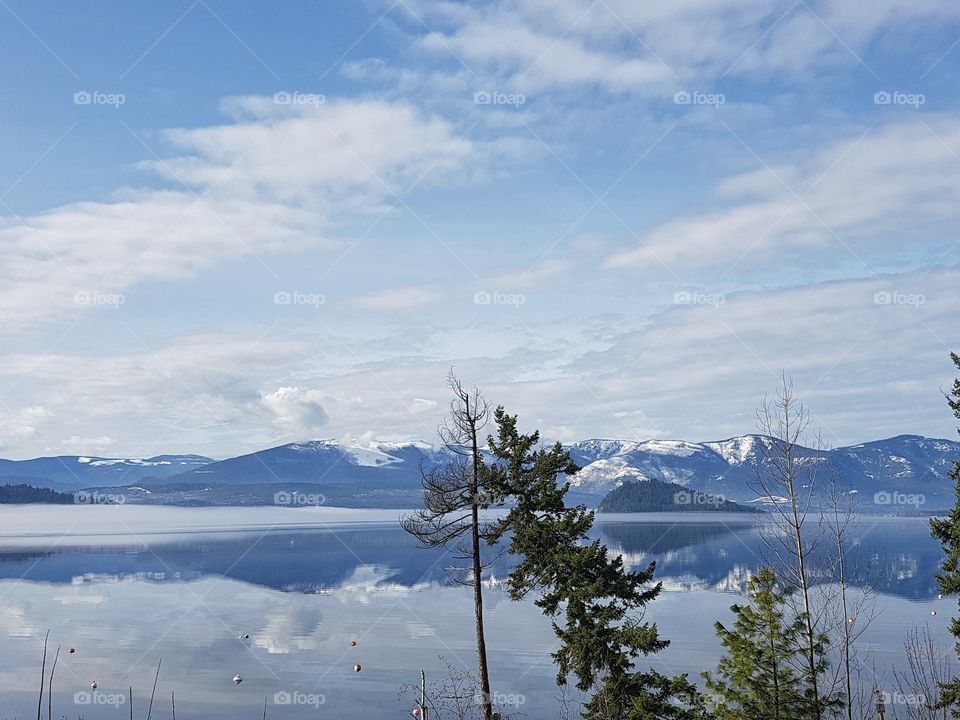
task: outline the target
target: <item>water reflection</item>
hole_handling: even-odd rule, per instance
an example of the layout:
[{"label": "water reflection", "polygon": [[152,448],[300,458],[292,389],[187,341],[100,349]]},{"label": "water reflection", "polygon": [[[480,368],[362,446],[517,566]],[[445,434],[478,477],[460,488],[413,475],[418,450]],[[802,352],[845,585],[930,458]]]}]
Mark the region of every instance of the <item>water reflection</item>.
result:
[{"label": "water reflection", "polygon": [[[422,549],[394,524],[377,524],[361,527],[255,533],[240,536],[190,535],[130,546],[78,546],[39,551],[0,547],[0,577],[59,583],[135,578],[155,582],[195,580],[214,575],[288,592],[323,592],[343,586],[361,570],[373,584],[388,583],[411,587],[419,584],[445,582],[450,559],[442,551]],[[595,532],[632,567],[657,561],[657,577],[671,590],[702,588],[741,592],[750,571],[775,560],[766,540],[772,530],[755,517],[731,515],[700,520],[687,516],[601,517]],[[933,576],[940,558],[940,548],[930,537],[926,519],[859,518],[849,532],[848,565],[861,581],[884,593],[917,600],[937,595]],[[815,550],[826,557],[812,566],[824,568],[816,581],[831,582],[830,542],[821,538]],[[512,568],[511,558],[501,556],[490,572],[500,579]],[[817,530],[811,523],[811,541]]]},{"label": "water reflection", "polygon": [[[268,717],[294,719],[318,716],[316,706],[280,707],[279,697],[324,697],[319,712],[337,717],[406,716],[411,707],[396,695],[400,685],[416,681],[421,667],[434,679],[445,670],[440,655],[457,667],[472,667],[475,656],[469,590],[443,586],[448,555],[421,549],[393,523],[364,526],[222,535],[205,533],[155,538],[125,545],[79,545],[42,550],[0,545],[0,718],[27,717],[36,709],[35,689],[44,633],[50,628],[53,642],[77,647],[78,653],[61,658],[54,709],[58,717],[125,718],[129,707],[80,707],[74,699],[96,680],[102,693],[117,695],[133,684],[142,709],[159,657],[164,659],[158,693],[166,718],[170,692],[176,690],[178,715],[218,720],[261,717],[264,698],[268,700]],[[632,566],[657,561],[659,578],[672,593],[647,609],[672,646],[649,661],[664,672],[697,674],[713,665],[719,652],[711,624],[724,616],[750,571],[763,563],[767,552],[757,517],[602,517],[596,532]],[[882,669],[902,658],[900,643],[908,626],[930,622],[939,641],[947,641],[951,602],[936,600],[932,577],[940,552],[928,535],[926,520],[863,519],[852,533],[851,565],[876,576],[884,614],[862,641]],[[558,717],[551,651],[555,646],[549,623],[531,602],[513,603],[500,591],[486,596],[488,644],[497,692],[524,698],[523,713],[532,720]],[[510,571],[506,557],[492,569],[496,579]],[[245,679],[239,687],[231,681],[237,672]]]}]

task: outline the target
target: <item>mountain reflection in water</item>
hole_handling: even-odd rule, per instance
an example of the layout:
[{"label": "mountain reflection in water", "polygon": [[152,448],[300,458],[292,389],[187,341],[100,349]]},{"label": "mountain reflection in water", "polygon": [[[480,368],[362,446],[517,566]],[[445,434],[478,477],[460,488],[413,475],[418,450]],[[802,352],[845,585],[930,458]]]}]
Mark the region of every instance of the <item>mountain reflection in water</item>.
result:
[{"label": "mountain reflection in water", "polygon": [[[376,523],[361,527],[354,526],[319,530],[278,531],[227,536],[200,534],[155,541],[147,540],[126,546],[73,546],[39,551],[0,546],[0,579],[20,579],[58,583],[126,579],[171,582],[217,576],[288,592],[321,592],[364,577],[371,584],[385,583],[404,586],[446,582],[449,559],[440,552],[422,549],[395,524]],[[763,518],[740,515],[712,515],[705,517],[659,515],[599,516],[595,531],[613,551],[622,554],[628,566],[639,567],[655,560],[658,578],[668,590],[706,589],[741,592],[750,573],[774,558],[765,539],[773,530]],[[848,534],[848,565],[860,581],[885,594],[911,599],[935,598],[937,591],[933,576],[940,558],[940,547],[930,537],[926,518],[857,517]],[[824,556],[813,566],[825,568],[818,580],[829,581],[830,542],[821,538],[815,550]],[[492,578],[503,578],[513,565],[509,556],[503,556],[491,568]],[[812,518],[808,526],[812,541],[818,529]]]}]

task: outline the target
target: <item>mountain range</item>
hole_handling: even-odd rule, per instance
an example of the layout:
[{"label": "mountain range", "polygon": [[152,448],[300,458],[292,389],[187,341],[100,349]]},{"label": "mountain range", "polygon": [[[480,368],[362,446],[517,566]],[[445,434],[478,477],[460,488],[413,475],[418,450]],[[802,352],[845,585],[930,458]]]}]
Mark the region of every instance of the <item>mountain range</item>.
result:
[{"label": "mountain range", "polygon": [[[300,494],[326,504],[369,507],[412,507],[420,502],[420,472],[452,460],[453,452],[421,442],[399,443],[375,442],[359,448],[331,439],[283,445],[219,461],[198,455],[162,455],[143,459],[72,456],[45,457],[18,461],[0,459],[0,484],[28,484],[60,490],[109,489],[122,492],[127,501],[184,504],[270,504],[283,492],[294,498]],[[720,441],[699,443],[667,440],[630,441],[605,439],[582,440],[566,446],[581,469],[571,480],[570,499],[593,506],[626,481],[660,480],[744,504],[758,501],[757,476],[773,440],[761,435],[746,435]],[[800,465],[818,464],[821,478],[832,477],[865,508],[872,505],[879,510],[935,510],[951,506],[954,486],[947,473],[960,455],[960,442],[905,434],[892,438],[827,450],[797,448],[796,456]]]}]

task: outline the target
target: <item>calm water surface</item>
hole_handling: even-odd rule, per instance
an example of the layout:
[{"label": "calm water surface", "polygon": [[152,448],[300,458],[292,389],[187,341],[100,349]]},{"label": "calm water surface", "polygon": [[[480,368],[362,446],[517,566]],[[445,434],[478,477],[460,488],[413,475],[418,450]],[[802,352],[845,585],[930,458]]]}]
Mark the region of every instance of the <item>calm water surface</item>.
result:
[{"label": "calm water surface", "polygon": [[[121,532],[107,532],[99,519],[74,532],[77,507],[40,510],[50,532],[41,536],[0,528],[0,718],[34,718],[43,636],[50,628],[51,654],[62,643],[55,684],[55,717],[127,718],[128,706],[107,703],[133,685],[135,715],[144,716],[156,665],[163,658],[154,717],[170,718],[170,692],[176,691],[178,718],[261,718],[266,697],[269,718],[345,717],[409,717],[412,696],[399,694],[402,684],[416,682],[421,667],[433,678],[442,676],[446,664],[474,667],[472,608],[469,590],[446,585],[449,554],[421,549],[396,526],[396,514],[385,511],[353,524],[314,516],[292,528],[273,520],[199,532],[204,512],[221,519],[227,511],[163,509],[162,518],[191,517],[191,523],[161,535],[139,515],[121,523]],[[646,613],[673,644],[652,663],[666,672],[698,674],[715,663],[719,650],[711,625],[729,617],[728,605],[739,600],[748,575],[770,557],[758,519],[746,515],[686,515],[602,516],[596,533],[632,567],[655,561],[665,591]],[[860,644],[881,676],[900,659],[903,634],[913,624],[926,624],[945,645],[952,602],[938,600],[933,574],[940,556],[925,519],[859,518],[851,533],[851,565],[874,590],[877,616]],[[550,625],[531,603],[512,603],[496,584],[510,569],[509,558],[495,564],[486,597],[488,641],[494,689],[530,719],[557,717]],[[99,683],[96,695],[87,692],[92,681]]]}]

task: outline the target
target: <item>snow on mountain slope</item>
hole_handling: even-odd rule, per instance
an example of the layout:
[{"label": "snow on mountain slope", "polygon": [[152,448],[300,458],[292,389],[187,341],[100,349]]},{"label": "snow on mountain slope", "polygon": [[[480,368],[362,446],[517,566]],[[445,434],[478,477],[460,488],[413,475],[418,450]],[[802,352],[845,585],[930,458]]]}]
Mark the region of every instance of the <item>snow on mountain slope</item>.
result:
[{"label": "snow on mountain slope", "polygon": [[589,464],[585,467],[571,479],[571,487],[583,490],[594,490],[602,492],[603,494],[627,481],[644,481],[649,478],[640,470],[630,465],[627,458],[621,456],[608,459],[601,459]]},{"label": "snow on mountain slope", "polygon": [[[747,435],[719,441],[700,443],[660,440],[642,442],[600,441],[593,440],[570,445],[571,454],[583,469],[571,479],[572,493],[578,502],[597,503],[607,493],[627,481],[653,478],[686,486],[692,490],[721,495],[732,501],[757,502],[757,473],[774,444],[772,438],[758,435]],[[877,493],[906,492],[921,494],[928,508],[943,507],[949,504],[952,488],[948,475],[953,463],[960,457],[960,443],[907,435],[826,451],[797,446],[795,453],[796,465],[806,473],[818,473],[821,479],[812,482],[826,483],[826,476],[835,476],[861,503],[871,503]]]},{"label": "snow on mountain slope", "polygon": [[682,441],[658,440],[650,440],[638,444],[636,449],[650,453],[680,457],[687,457],[703,451],[704,445]]},{"label": "snow on mountain slope", "polygon": [[[382,491],[401,492],[392,496],[419,499],[421,468],[429,469],[454,459],[452,451],[423,442],[394,442],[326,439],[287,444],[219,461],[195,455],[162,455],[144,458],[117,458],[65,456],[16,461],[0,459],[0,483],[25,482],[71,489],[140,485],[155,493],[161,488],[217,488],[222,502],[247,491],[242,486],[293,484],[318,486],[342,499],[355,497],[374,504]],[[626,482],[657,479],[737,502],[757,502],[757,472],[772,441],[756,434],[702,443],[671,440],[590,439],[567,445],[572,458],[582,469],[570,479],[572,501],[597,506],[608,492]],[[874,497],[894,498],[898,493],[924,497],[924,509],[939,509],[950,505],[954,487],[948,476],[953,463],[960,457],[960,442],[904,435],[830,450],[797,448],[796,456],[800,469],[838,478],[861,504],[883,504]]]},{"label": "snow on mountain slope", "polygon": [[762,452],[765,446],[770,447],[759,435],[746,435],[721,441],[704,443],[703,445],[717,453],[727,462],[731,464],[745,463],[755,459],[758,451]]}]

